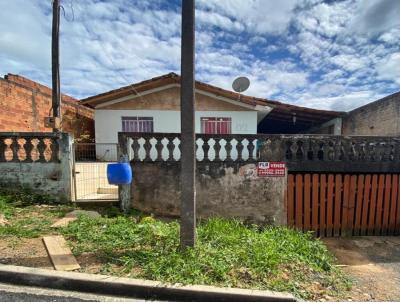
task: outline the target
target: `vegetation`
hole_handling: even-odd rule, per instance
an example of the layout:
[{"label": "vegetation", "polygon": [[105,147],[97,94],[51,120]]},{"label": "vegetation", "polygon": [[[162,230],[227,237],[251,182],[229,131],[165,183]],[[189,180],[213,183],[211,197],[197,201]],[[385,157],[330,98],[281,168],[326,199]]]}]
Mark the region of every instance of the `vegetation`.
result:
[{"label": "vegetation", "polygon": [[166,223],[149,217],[143,218],[138,223],[134,217],[121,217],[92,219],[83,216],[63,230],[64,235],[71,240],[73,251],[77,254],[93,252],[108,265],[109,272],[132,277],[156,280],[172,283],[189,284],[201,284],[247,288],[266,289],[291,292],[302,298],[311,298],[320,291],[334,293],[341,292],[350,286],[348,281],[333,264],[334,260],[322,242],[313,238],[310,234],[304,234],[287,228],[247,226],[238,221],[215,218],[202,222],[198,228],[198,240],[196,248],[183,251],[179,250],[179,228],[177,222]]},{"label": "vegetation", "polygon": [[[181,251],[179,247],[179,225],[176,221],[166,222],[149,217],[144,217],[137,213],[122,215],[115,207],[98,211],[104,216],[99,218],[80,217],[66,227],[56,230],[49,227],[59,217],[63,216],[73,207],[62,205],[52,205],[52,200],[47,197],[39,196],[26,192],[15,193],[0,191],[0,213],[9,222],[5,225],[0,225],[0,236],[2,240],[25,237],[30,238],[52,233],[62,233],[68,241],[73,251],[77,256],[82,254],[83,260],[88,255],[95,258],[96,265],[100,265],[102,273],[157,280],[169,283],[198,284],[284,291],[293,293],[299,297],[313,300],[326,295],[339,295],[350,287],[350,282],[334,264],[334,259],[321,241],[313,238],[311,234],[306,234],[282,227],[261,227],[254,225],[246,225],[239,221],[216,218],[200,222],[197,230],[198,240],[195,248]],[[80,264],[85,271],[85,262]],[[46,203],[38,206],[37,201]]]},{"label": "vegetation", "polygon": [[56,218],[65,216],[65,214],[71,207],[60,205],[52,205],[53,200],[50,196],[34,194],[28,190],[14,191],[0,189],[0,214],[9,222],[5,225],[0,227],[0,238],[5,237],[19,237],[34,238],[51,232],[50,226]]}]

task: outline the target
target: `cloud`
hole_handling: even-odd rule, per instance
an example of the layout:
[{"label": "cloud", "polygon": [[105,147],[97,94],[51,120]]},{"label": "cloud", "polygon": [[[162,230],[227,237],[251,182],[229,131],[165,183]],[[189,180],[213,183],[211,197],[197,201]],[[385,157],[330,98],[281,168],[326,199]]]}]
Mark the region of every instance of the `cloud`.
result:
[{"label": "cloud", "polygon": [[37,3],[29,1],[17,0],[13,1],[0,1],[0,42],[1,56],[10,59],[9,64],[15,66],[28,64],[31,68],[48,68],[50,65],[50,38],[48,34],[50,27],[48,23],[49,17],[44,15]]},{"label": "cloud", "polygon": [[[400,50],[398,42],[400,38],[399,6],[390,0],[345,0],[341,1],[295,0],[268,1],[264,0],[198,0],[196,4],[196,77],[202,81],[229,89],[233,80],[239,76],[247,76],[252,80],[247,95],[277,99],[285,102],[319,108],[345,110],[400,90]],[[86,97],[173,71],[180,73],[180,34],[181,28],[180,1],[145,0],[141,1],[119,0],[96,0],[76,1],[63,0],[67,18],[61,17],[61,69],[62,91],[77,97]],[[50,60],[51,25],[51,1],[31,0],[0,1],[0,73],[18,73],[48,85],[51,81]],[[75,16],[72,21],[72,8]]]},{"label": "cloud", "polygon": [[198,0],[198,6],[208,12],[218,11],[227,17],[242,23],[247,30],[251,32],[262,33],[269,33],[278,34],[287,29],[293,16],[293,12],[296,6],[296,0],[276,1],[252,0],[248,1],[236,0]]},{"label": "cloud", "polygon": [[388,31],[382,34],[378,39],[379,40],[390,45],[395,44],[397,44],[400,38],[400,28],[393,28]]},{"label": "cloud", "polygon": [[311,8],[310,10],[304,11],[305,17],[300,21],[305,29],[317,32],[325,36],[332,37],[340,33],[344,30],[349,17],[352,11],[352,5],[347,2],[340,2],[329,5],[325,3],[320,3]]},{"label": "cloud", "polygon": [[373,35],[375,35],[384,31],[400,25],[400,6],[398,1],[388,0],[368,0],[364,1],[359,1],[357,6],[357,10],[358,14],[355,14],[352,20],[351,25],[355,32]]},{"label": "cloud", "polygon": [[382,62],[377,68],[378,73],[380,78],[384,80],[395,81],[399,86],[400,84],[400,52],[398,52],[390,55],[382,61]]},{"label": "cloud", "polygon": [[208,11],[208,12],[201,10],[196,10],[196,18],[199,23],[205,26],[209,25],[218,27],[222,29],[237,32],[243,31],[244,30],[244,26],[240,22],[234,21],[233,21],[229,18],[220,14]]},{"label": "cloud", "polygon": [[349,71],[355,71],[366,67],[368,64],[364,58],[357,57],[357,55],[352,55],[340,54],[342,55],[337,55],[331,58],[330,59],[331,62],[337,65],[343,69]]},{"label": "cloud", "polygon": [[298,104],[302,106],[318,108],[322,109],[344,111],[349,111],[361,106],[369,102],[375,101],[384,95],[375,94],[370,91],[358,91],[356,92],[349,92],[338,94],[334,96],[328,97],[314,97],[310,96],[308,97],[305,95],[300,98]]}]

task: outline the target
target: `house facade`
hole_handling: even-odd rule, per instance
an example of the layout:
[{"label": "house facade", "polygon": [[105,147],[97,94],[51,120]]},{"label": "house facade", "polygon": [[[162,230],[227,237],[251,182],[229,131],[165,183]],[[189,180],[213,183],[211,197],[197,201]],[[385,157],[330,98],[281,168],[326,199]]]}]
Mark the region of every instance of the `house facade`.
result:
[{"label": "house facade", "polygon": [[[318,110],[291,105],[269,100],[242,95],[210,85],[196,81],[195,89],[195,121],[196,133],[213,134],[246,134],[269,133],[298,133],[313,126],[323,123],[338,117],[341,113],[332,111]],[[172,73],[166,75],[114,90],[81,100],[82,103],[95,108],[95,133],[96,143],[117,143],[117,132],[151,132],[180,133],[180,76]]]},{"label": "house facade", "polygon": [[[116,134],[121,131],[126,132],[155,132],[180,133],[180,88],[176,85],[161,87],[160,90],[150,92],[145,94],[135,95],[126,100],[121,101],[117,99],[99,105],[95,107],[95,135],[97,143],[104,143],[117,142],[117,138]],[[257,134],[257,126],[258,116],[263,115],[271,109],[267,106],[259,110],[252,106],[233,100],[217,99],[213,96],[203,94],[202,91],[198,91],[196,97],[195,112],[195,124],[197,133],[216,134]]]},{"label": "house facade", "polygon": [[[196,81],[195,86],[195,121],[196,133],[213,135],[226,134],[302,134],[353,135],[399,135],[400,107],[400,93],[390,96],[354,110],[348,113],[336,111],[320,110],[287,104],[272,100],[253,97],[237,93]],[[116,144],[118,140],[118,132],[167,133],[180,133],[180,76],[171,73],[162,76],[117,89],[81,100],[82,103],[95,109],[95,138],[97,144]],[[99,153],[106,154],[108,149]],[[99,150],[104,147],[96,146]]]}]

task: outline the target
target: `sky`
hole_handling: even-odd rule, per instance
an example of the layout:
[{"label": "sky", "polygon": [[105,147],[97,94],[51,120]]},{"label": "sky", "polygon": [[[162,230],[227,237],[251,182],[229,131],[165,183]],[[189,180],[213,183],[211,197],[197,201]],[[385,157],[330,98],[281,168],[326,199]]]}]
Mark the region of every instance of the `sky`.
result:
[{"label": "sky", "polygon": [[[251,82],[250,87],[245,94],[314,108],[347,111],[400,90],[400,0],[355,0],[333,1],[309,0],[196,0],[196,79],[214,85],[231,90],[232,81],[239,76],[247,76]],[[77,98],[83,98],[171,72],[180,73],[181,0],[61,0],[62,7],[60,44],[61,50],[61,91]],[[46,85],[51,85],[51,0],[0,0],[0,76],[10,73],[19,74]]]}]

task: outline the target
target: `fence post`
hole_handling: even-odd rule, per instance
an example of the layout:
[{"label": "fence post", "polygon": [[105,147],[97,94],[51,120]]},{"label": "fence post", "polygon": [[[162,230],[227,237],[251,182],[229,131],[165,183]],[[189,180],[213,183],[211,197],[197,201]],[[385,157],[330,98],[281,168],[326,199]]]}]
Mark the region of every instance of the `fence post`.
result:
[{"label": "fence post", "polygon": [[[286,167],[285,176],[283,177],[260,178],[260,182],[264,182],[265,185],[277,192],[276,197],[275,204],[277,209],[275,213],[274,218],[273,224],[286,226],[288,222],[288,207],[287,188],[288,170]],[[259,155],[258,160],[260,162],[286,162],[286,144],[287,140],[283,137],[279,136],[259,136],[258,143],[258,151]]]},{"label": "fence post", "polygon": [[[121,211],[125,212],[125,213],[129,211],[131,203],[131,184],[128,184],[124,185],[118,185],[119,200],[120,206]],[[118,132],[118,143],[117,150],[119,162],[129,162],[129,151],[128,140],[127,136],[122,133]]]},{"label": "fence post", "polygon": [[63,181],[65,190],[64,192],[64,196],[60,196],[60,200],[66,202],[73,200],[73,181],[72,177],[73,169],[73,155],[72,150],[73,138],[70,134],[66,133],[57,133],[58,139],[56,139],[52,142],[56,142],[59,146],[54,146],[53,152],[55,152],[58,154],[52,154],[52,159],[56,162],[58,158],[61,165],[61,175],[57,176],[59,179],[59,181]]}]

